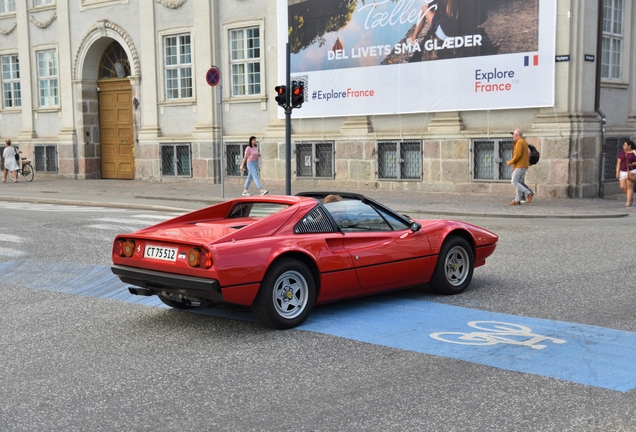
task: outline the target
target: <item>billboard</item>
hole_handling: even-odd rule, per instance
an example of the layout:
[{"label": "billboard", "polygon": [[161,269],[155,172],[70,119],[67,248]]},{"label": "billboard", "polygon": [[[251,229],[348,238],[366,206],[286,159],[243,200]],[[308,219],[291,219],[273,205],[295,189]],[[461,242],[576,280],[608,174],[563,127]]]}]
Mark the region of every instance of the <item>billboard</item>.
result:
[{"label": "billboard", "polygon": [[303,81],[305,85],[305,102],[300,110],[294,110],[293,117],[319,117],[519,108],[554,106],[556,10],[556,0],[278,0],[279,34],[279,83],[285,83],[286,40],[290,48],[290,67],[292,79]]}]

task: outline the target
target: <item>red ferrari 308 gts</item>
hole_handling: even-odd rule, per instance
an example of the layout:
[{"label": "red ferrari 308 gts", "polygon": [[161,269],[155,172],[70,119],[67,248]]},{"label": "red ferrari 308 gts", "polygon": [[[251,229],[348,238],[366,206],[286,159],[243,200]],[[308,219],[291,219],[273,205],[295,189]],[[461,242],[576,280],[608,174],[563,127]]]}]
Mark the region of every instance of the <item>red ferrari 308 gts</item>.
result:
[{"label": "red ferrari 308 gts", "polygon": [[181,309],[225,303],[250,306],[255,316],[266,326],[281,329],[292,328],[304,322],[316,304],[389,291],[426,283],[437,293],[456,294],[463,292],[471,281],[474,268],[483,265],[496,248],[498,235],[469,223],[445,220],[413,220],[359,194],[337,193],[339,201],[323,203],[328,192],[311,192],[290,196],[263,196],[239,198],[192,212],[135,232],[116,236],[112,251],[113,271],[123,282],[134,285],[128,289],[133,295],[157,295],[167,305]]}]

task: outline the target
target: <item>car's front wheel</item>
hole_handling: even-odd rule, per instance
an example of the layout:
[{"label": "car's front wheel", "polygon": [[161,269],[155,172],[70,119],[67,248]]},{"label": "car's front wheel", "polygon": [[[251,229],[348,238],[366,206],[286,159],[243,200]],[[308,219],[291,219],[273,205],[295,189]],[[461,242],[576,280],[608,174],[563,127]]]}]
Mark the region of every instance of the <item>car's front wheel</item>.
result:
[{"label": "car's front wheel", "polygon": [[451,236],[447,238],[442,246],[434,272],[429,284],[435,292],[442,294],[458,294],[464,291],[471,282],[474,268],[474,257],[472,249],[468,241],[461,237],[455,236]]},{"label": "car's front wheel", "polygon": [[301,324],[306,320],[314,306],[316,294],[315,282],[311,272],[304,263],[291,259],[284,259],[273,264],[264,277],[258,294],[252,306],[253,313],[261,323],[269,327],[279,329],[286,329],[295,327]]}]

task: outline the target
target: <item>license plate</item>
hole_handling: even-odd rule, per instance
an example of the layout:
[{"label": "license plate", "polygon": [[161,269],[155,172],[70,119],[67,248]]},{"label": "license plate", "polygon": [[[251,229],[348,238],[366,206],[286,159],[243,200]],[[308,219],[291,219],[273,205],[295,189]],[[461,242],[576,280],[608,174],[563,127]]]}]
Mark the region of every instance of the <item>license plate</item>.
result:
[{"label": "license plate", "polygon": [[178,248],[170,248],[157,246],[147,245],[144,252],[144,258],[149,258],[168,261],[176,261],[176,257],[178,252]]}]

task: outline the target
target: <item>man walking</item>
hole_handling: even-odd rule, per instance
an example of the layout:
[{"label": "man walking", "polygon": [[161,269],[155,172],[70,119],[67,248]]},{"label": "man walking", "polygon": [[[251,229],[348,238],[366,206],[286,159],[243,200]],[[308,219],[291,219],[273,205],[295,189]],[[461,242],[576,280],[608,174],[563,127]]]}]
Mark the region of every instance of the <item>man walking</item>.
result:
[{"label": "man walking", "polygon": [[530,203],[535,193],[524,183],[526,170],[529,168],[529,160],[530,154],[527,142],[525,140],[521,129],[517,128],[512,134],[514,143],[512,160],[511,158],[507,163],[508,166],[512,165],[513,169],[511,183],[516,187],[516,198],[508,205],[520,205],[525,193],[526,197],[526,203]]}]

